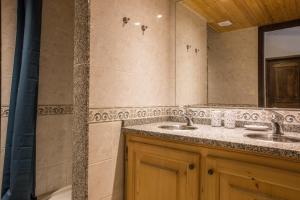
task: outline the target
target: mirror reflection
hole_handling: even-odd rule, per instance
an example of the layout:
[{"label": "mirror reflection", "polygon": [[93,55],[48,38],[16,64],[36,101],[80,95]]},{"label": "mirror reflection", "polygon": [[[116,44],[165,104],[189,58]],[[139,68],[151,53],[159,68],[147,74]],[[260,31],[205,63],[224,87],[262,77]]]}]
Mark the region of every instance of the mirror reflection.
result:
[{"label": "mirror reflection", "polygon": [[[225,3],[211,3],[206,1],[198,4],[195,0],[177,1],[176,8],[176,105],[186,104],[204,106],[223,106],[285,108],[300,108],[300,25],[299,14],[291,12],[289,16],[283,16],[270,19],[266,15],[262,20],[262,15],[269,12],[271,16],[276,15],[275,11],[269,11],[267,7],[262,10],[255,10],[252,5],[237,8]],[[232,15],[227,14],[222,11],[232,8]],[[213,8],[214,12],[210,13],[208,7]],[[247,11],[252,12],[251,16],[247,16]]]}]

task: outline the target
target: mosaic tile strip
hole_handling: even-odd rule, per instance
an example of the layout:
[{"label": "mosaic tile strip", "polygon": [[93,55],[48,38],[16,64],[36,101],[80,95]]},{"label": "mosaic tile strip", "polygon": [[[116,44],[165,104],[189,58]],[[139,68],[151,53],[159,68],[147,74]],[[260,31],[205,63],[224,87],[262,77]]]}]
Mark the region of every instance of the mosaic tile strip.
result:
[{"label": "mosaic tile strip", "polygon": [[249,107],[253,108],[257,108],[257,105],[255,104],[221,104],[213,103],[209,103],[207,104],[200,104],[190,105],[193,107],[214,107],[218,108],[239,107],[247,108]]},{"label": "mosaic tile strip", "polygon": [[88,103],[89,95],[89,91],[90,47],[90,5],[91,1],[83,0],[75,0],[74,19],[74,59],[73,82],[73,92],[74,112],[73,117],[72,140],[73,145],[72,158],[72,200],[88,200],[88,124],[89,105]]},{"label": "mosaic tile strip", "polygon": [[162,117],[156,117],[150,118],[136,119],[128,120],[124,120],[122,124],[122,127],[126,127],[130,126],[141,125],[155,123],[162,122],[171,121],[171,120],[169,116],[166,116]]},{"label": "mosaic tile strip", "polygon": [[[38,107],[38,111],[37,111],[39,116],[56,115],[64,115],[73,114],[73,105],[71,104],[67,105],[39,105]],[[8,117],[9,111],[9,106],[1,106],[1,117]]]},{"label": "mosaic tile strip", "polygon": [[89,111],[89,123],[98,123],[116,121],[126,120],[141,119],[146,118],[161,117],[175,115],[177,115],[181,112],[175,107],[171,107],[165,106],[167,107],[138,107],[116,108],[90,108]]}]

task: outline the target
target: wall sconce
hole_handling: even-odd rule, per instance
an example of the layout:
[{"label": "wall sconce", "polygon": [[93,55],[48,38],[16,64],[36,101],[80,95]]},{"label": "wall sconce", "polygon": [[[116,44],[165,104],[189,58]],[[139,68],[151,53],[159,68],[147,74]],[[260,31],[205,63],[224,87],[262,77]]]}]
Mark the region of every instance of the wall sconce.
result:
[{"label": "wall sconce", "polygon": [[123,27],[127,24],[128,24],[130,20],[131,19],[127,17],[123,17],[122,22],[123,20]]},{"label": "wall sconce", "polygon": [[199,51],[200,53],[200,49],[196,48],[195,49],[195,50],[196,55]]},{"label": "wall sconce", "polygon": [[186,45],[187,51],[188,52],[189,52],[189,48],[190,50],[192,46],[190,45]]},{"label": "wall sconce", "polygon": [[144,32],[148,29],[148,26],[143,25],[142,24],[141,29],[143,33],[144,36]]}]

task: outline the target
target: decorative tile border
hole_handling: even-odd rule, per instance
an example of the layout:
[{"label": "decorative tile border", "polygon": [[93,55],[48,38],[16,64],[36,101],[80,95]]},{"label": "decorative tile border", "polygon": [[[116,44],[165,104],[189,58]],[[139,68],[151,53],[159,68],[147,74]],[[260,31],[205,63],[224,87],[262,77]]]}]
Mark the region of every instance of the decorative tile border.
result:
[{"label": "decorative tile border", "polygon": [[[66,105],[39,105],[38,107],[38,111],[37,111],[39,116],[56,115],[64,115],[73,114],[73,106],[72,104]],[[9,106],[1,106],[1,117],[8,117],[9,111]]]},{"label": "decorative tile border", "polygon": [[178,109],[175,107],[162,106],[160,107],[133,107],[111,108],[90,108],[89,111],[89,123],[99,123],[115,121],[141,119],[159,117],[164,117],[178,114]]},{"label": "decorative tile border", "polygon": [[[89,123],[99,123],[125,120],[140,119],[158,117],[163,117],[167,116],[172,117],[179,117],[185,112],[183,107],[171,106],[160,106],[156,107],[133,107],[111,108],[89,108]],[[269,111],[271,109],[261,109],[255,108],[253,109],[249,108],[245,109],[241,108],[235,108],[195,107],[190,107],[190,111],[194,119],[199,121],[199,119],[210,120],[211,116],[211,111],[216,110],[226,111],[227,110],[234,110],[236,113],[236,121],[242,122],[255,123],[270,123],[270,120],[274,117],[273,113]],[[276,113],[277,112],[283,115],[285,120],[284,123],[291,125],[300,125],[300,111],[294,111],[280,110],[276,109]]]},{"label": "decorative tile border", "polygon": [[38,108],[38,115],[43,115],[41,116],[48,115],[58,115],[73,114],[73,105],[39,105]]},{"label": "decorative tile border", "polygon": [[[137,119],[141,119],[157,117],[176,116],[180,116],[184,113],[184,109],[182,107],[168,106],[160,106],[156,107],[132,107],[110,108],[89,108],[89,123],[98,123],[116,121]],[[190,107],[194,119],[210,119],[212,109],[213,110],[222,110],[220,111],[232,110],[236,111],[236,120],[243,122],[251,122],[270,123],[270,119],[274,116],[269,110],[265,109],[257,109],[225,108],[221,108],[195,107]],[[69,104],[65,105],[38,105],[38,116],[56,115],[60,115],[73,114],[73,105]],[[296,125],[300,125],[300,111],[294,111],[280,110],[276,109],[276,113],[277,112],[283,115],[285,120],[284,124]],[[9,106],[1,106],[1,117],[8,117],[9,111]]]},{"label": "decorative tile border", "polygon": [[270,112],[269,112],[262,110],[258,110],[252,109],[254,110],[246,109],[237,109],[236,112],[236,120],[241,121],[259,122],[269,122],[271,118]]},{"label": "decorative tile border", "polygon": [[296,125],[300,125],[300,111],[298,110],[293,111],[293,110],[268,109],[250,108],[245,109],[241,108],[214,108],[202,107],[204,108],[198,107],[191,107],[191,108],[194,118],[210,118],[211,112],[213,110],[221,110],[219,111],[234,110],[236,113],[236,121],[249,122],[250,122],[270,123],[270,121],[274,116],[274,114],[269,110],[273,110],[283,115],[284,117],[284,122],[285,124]]}]

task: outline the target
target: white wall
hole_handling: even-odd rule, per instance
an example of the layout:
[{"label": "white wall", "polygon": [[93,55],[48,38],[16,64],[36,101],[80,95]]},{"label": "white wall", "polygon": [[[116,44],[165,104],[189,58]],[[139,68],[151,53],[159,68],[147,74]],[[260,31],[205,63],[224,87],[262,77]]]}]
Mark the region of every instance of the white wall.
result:
[{"label": "white wall", "polygon": [[278,57],[288,56],[293,55],[299,55],[300,53],[300,26],[296,27],[284,29],[283,29],[265,33],[265,58]]}]

